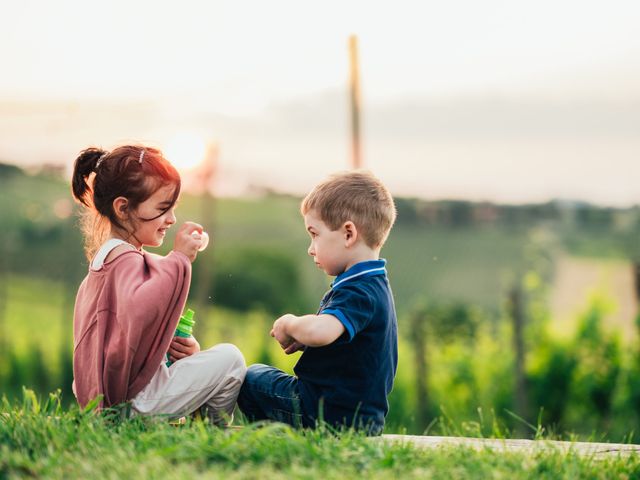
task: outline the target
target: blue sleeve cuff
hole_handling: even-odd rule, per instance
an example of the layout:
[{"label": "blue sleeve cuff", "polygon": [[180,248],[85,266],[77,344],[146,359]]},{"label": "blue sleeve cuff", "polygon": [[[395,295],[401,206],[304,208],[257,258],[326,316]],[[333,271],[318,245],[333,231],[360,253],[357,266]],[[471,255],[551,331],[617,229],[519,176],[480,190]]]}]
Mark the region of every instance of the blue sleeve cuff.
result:
[{"label": "blue sleeve cuff", "polygon": [[347,331],[349,336],[349,341],[351,341],[355,335],[355,330],[351,322],[347,318],[340,310],[332,309],[322,310],[319,314],[327,314],[335,316],[343,325]]}]

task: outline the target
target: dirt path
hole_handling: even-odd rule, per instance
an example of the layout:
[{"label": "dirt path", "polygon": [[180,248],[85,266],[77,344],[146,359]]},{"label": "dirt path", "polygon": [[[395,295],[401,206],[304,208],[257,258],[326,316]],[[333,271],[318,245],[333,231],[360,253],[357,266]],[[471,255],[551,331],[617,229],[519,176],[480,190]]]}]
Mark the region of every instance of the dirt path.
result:
[{"label": "dirt path", "polygon": [[388,434],[381,437],[381,441],[408,443],[420,448],[432,448],[460,446],[481,450],[487,449],[499,451],[520,452],[555,451],[561,453],[567,453],[571,452],[581,455],[597,457],[640,455],[640,445],[628,444],[577,442],[542,440],[508,439],[488,439],[457,437],[423,436],[411,435],[400,435]]}]

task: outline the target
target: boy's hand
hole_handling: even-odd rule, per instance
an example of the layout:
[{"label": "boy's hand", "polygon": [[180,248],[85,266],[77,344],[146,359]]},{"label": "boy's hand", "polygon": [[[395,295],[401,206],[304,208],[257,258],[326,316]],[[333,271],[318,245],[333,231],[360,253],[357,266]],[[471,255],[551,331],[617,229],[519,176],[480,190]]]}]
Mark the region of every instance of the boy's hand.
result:
[{"label": "boy's hand", "polygon": [[284,348],[284,352],[288,355],[292,354],[300,350],[306,349],[306,345],[296,341],[292,342],[288,347]]},{"label": "boy's hand", "polygon": [[283,349],[286,349],[294,343],[295,339],[288,334],[286,330],[287,323],[293,318],[297,318],[291,314],[285,314],[276,320],[273,325],[270,335],[276,339],[279,343]]},{"label": "boy's hand", "polygon": [[193,262],[197,256],[198,250],[201,244],[201,240],[192,236],[193,232],[197,232],[202,235],[203,229],[202,225],[192,222],[185,222],[180,228],[176,234],[174,245],[174,250],[182,252]]},{"label": "boy's hand", "polygon": [[183,337],[175,336],[170,345],[168,352],[170,361],[173,362],[192,355],[200,351],[200,346],[198,341],[193,337]]}]

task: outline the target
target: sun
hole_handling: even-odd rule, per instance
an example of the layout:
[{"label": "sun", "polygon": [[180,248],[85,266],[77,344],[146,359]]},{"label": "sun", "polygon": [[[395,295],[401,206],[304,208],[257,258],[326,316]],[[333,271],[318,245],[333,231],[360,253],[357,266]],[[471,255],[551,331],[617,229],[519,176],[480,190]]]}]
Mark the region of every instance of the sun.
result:
[{"label": "sun", "polygon": [[189,132],[183,132],[175,135],[167,142],[164,149],[166,157],[177,169],[185,172],[196,169],[203,162],[205,155],[206,145],[203,139],[196,134]]}]

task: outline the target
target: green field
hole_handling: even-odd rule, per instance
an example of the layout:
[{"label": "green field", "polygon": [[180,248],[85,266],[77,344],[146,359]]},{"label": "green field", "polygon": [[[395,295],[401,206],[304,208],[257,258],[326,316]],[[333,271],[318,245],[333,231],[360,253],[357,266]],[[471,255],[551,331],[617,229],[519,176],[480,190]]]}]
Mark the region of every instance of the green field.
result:
[{"label": "green field", "polygon": [[[624,259],[635,223],[627,221],[623,232],[613,229],[590,236],[572,221],[559,224],[549,221],[531,222],[515,208],[510,215],[520,218],[516,223],[474,224],[429,224],[406,217],[405,205],[381,255],[386,258],[398,314],[401,355],[385,432],[419,433],[451,423],[466,426],[461,435],[477,432],[488,436],[498,424],[501,431],[532,435],[510,412],[516,410],[514,369],[515,355],[508,292],[515,286],[523,289],[526,326],[523,335],[526,352],[523,371],[530,398],[526,421],[534,424],[539,415],[546,429],[561,438],[583,437],[621,441],[640,426],[640,351],[636,336],[627,335],[621,343],[618,328],[605,328],[606,314],[586,296],[578,300],[578,313],[562,320],[562,335],[558,334],[557,322],[550,314],[548,298],[557,259],[567,253],[602,254],[609,259]],[[178,221],[192,220],[204,223],[214,242],[195,262],[192,286],[187,306],[196,309],[196,335],[203,349],[221,341],[235,343],[249,362],[269,363],[290,372],[299,355],[286,356],[268,335],[273,320],[286,311],[299,314],[315,311],[331,280],[316,268],[307,254],[308,240],[298,209],[299,198],[273,194],[258,198],[204,200],[184,194],[177,209]],[[0,177],[2,195],[14,201],[1,203],[0,258],[0,392],[16,399],[24,384],[43,394],[62,386],[65,406],[74,403],[70,391],[73,305],[77,288],[87,269],[68,185],[57,178],[17,174]],[[422,360],[417,356],[415,318],[419,313],[426,335]],[[172,232],[158,253],[166,253],[173,245]],[[417,369],[422,361],[426,368],[425,378],[419,378]],[[428,401],[418,391],[417,382],[423,381]],[[208,289],[200,293],[203,278],[209,279]],[[633,329],[633,318],[624,324]]]},{"label": "green field", "polygon": [[[399,220],[381,254],[387,261],[399,315],[405,314],[416,300],[424,298],[435,300],[457,300],[477,304],[496,310],[500,308],[508,282],[524,268],[524,251],[532,240],[531,230],[509,228],[452,228],[440,226],[429,227],[407,224]],[[74,217],[61,218],[57,216],[71,205],[70,189],[66,183],[39,176],[18,176],[0,180],[3,197],[14,201],[0,205],[0,214],[5,230],[1,236],[0,253],[14,259],[9,261],[12,270],[36,275],[39,271],[33,264],[40,264],[42,273],[51,278],[78,284],[84,270],[80,235]],[[287,196],[271,196],[253,199],[219,199],[206,206],[207,218],[203,217],[202,199],[184,194],[177,209],[178,221],[193,220],[204,224],[212,234],[213,246],[201,255],[196,265],[205,261],[210,272],[216,269],[216,263],[231,252],[245,248],[266,249],[283,252],[295,262],[301,275],[308,308],[314,309],[331,280],[316,268],[307,254],[308,238],[298,209],[299,199]],[[161,251],[165,252],[173,243],[171,230]],[[59,266],[64,262],[66,272]],[[25,245],[25,239],[33,246]]]}]

